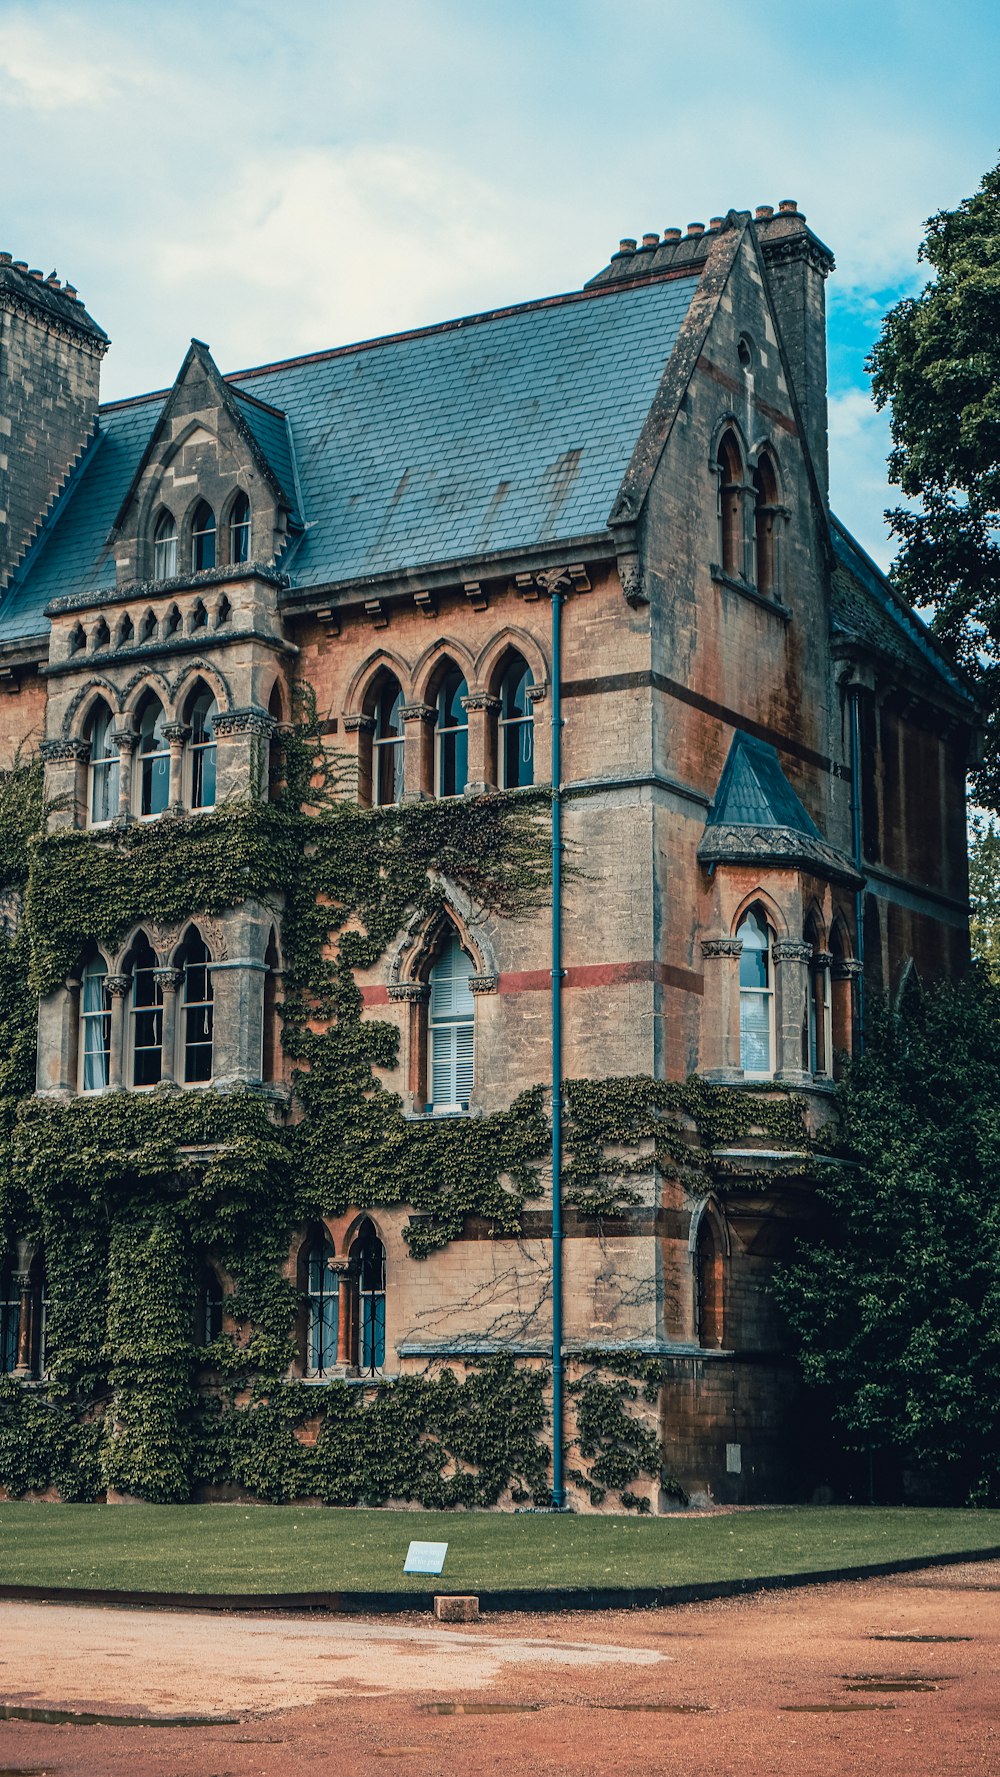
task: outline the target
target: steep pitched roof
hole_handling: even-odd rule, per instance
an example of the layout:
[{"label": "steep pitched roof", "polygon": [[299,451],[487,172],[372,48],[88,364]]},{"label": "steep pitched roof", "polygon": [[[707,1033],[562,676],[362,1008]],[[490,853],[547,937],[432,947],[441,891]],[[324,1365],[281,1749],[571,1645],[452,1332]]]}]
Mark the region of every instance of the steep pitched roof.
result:
[{"label": "steep pitched roof", "polygon": [[710,865],[725,863],[783,867],[795,866],[847,881],[859,881],[848,858],[825,840],[784,773],[775,747],[739,730],[732,741],[698,849],[699,862]]},{"label": "steep pitched roof", "polygon": [[[296,471],[306,526],[280,562],[295,587],[307,588],[602,533],[698,282],[691,276],[625,288],[577,293],[236,374],[225,382],[279,480]],[[0,608],[0,639],[45,632],[44,607],[50,599],[113,584],[114,573],[103,544],[164,408],[162,393],[138,404],[101,410],[102,445],[82,467],[72,504],[58,503],[48,546],[31,550]],[[286,415],[283,461],[275,422],[266,409]]]},{"label": "steep pitched roof", "polygon": [[830,529],[835,561],[832,583],[831,616],[834,634],[845,637],[906,668],[909,673],[925,680],[936,679],[954,696],[971,705],[975,703],[973,693],[922,619],[901,599],[887,579],[839,520],[831,514]]}]

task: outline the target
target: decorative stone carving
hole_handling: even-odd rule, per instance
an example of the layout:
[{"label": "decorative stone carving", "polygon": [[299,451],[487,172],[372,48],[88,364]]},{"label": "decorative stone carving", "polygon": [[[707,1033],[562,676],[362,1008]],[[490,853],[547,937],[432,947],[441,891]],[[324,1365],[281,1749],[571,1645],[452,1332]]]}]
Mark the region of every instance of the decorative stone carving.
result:
[{"label": "decorative stone carving", "polygon": [[490,694],[484,693],[472,693],[460,698],[462,706],[467,712],[472,711],[495,712],[500,709],[500,699]]},{"label": "decorative stone carving", "polygon": [[430,995],[430,988],[427,983],[417,982],[393,982],[388,985],[387,991],[390,1001],[411,1004],[422,1004],[428,1002]]},{"label": "decorative stone carving", "polygon": [[181,745],[189,738],[191,731],[189,726],[181,722],[169,722],[162,725],[162,732],[165,739],[172,745]]},{"label": "decorative stone carving", "polygon": [[84,739],[69,738],[42,741],[41,750],[43,761],[56,763],[63,762],[82,762],[90,759],[90,743]]},{"label": "decorative stone carving", "polygon": [[428,723],[432,723],[435,719],[436,712],[432,706],[422,703],[401,705],[400,713],[404,721],[418,721]]},{"label": "decorative stone carving", "polygon": [[475,995],[483,994],[496,991],[499,984],[499,975],[495,973],[483,973],[469,976],[469,989]]},{"label": "decorative stone carving", "polygon": [[155,983],[164,991],[169,990],[177,990],[183,978],[183,971],[169,966],[155,967],[151,972]]},{"label": "decorative stone carving", "polygon": [[363,714],[357,715],[344,715],[343,720],[343,726],[345,733],[373,733],[376,725],[374,718]]},{"label": "decorative stone carving", "polygon": [[136,747],[138,736],[130,729],[118,729],[113,732],[112,740],[122,751],[130,754]]},{"label": "decorative stone carving", "polygon": [[114,997],[123,997],[129,991],[131,984],[131,976],[124,974],[113,975],[108,973],[104,979],[105,990]]},{"label": "decorative stone carving", "polygon": [[527,688],[526,695],[529,702],[534,705],[542,701],[546,698],[548,691],[548,685],[545,681],[533,684]]},{"label": "decorative stone carving", "polygon": [[812,958],[812,947],[806,942],[795,940],[777,940],[773,946],[773,955],[776,962],[788,962],[809,963]]},{"label": "decorative stone carving", "polygon": [[214,727],[217,738],[226,738],[238,734],[249,734],[270,737],[275,727],[275,719],[263,710],[249,708],[232,710],[218,714],[214,719]]},{"label": "decorative stone carving", "polygon": [[742,952],[743,944],[741,939],[734,937],[722,937],[701,940],[701,948],[703,956],[707,959],[730,958],[739,958]]},{"label": "decorative stone carving", "polygon": [[819,972],[830,969],[834,960],[831,951],[814,950],[812,954],[811,965],[814,971]]},{"label": "decorative stone carving", "polygon": [[623,554],[618,557],[617,565],[624,597],[627,603],[634,609],[650,601],[644,590],[641,571],[638,556],[634,554]]},{"label": "decorative stone carving", "polygon": [[840,959],[833,962],[832,969],[833,978],[839,980],[853,980],[861,976],[863,972],[863,965],[861,961],[856,959]]}]

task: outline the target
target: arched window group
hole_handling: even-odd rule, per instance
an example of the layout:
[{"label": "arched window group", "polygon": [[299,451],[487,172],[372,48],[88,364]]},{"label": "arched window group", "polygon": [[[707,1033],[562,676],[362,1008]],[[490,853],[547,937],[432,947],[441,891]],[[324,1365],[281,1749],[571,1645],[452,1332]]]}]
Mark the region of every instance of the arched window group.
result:
[{"label": "arched window group", "polygon": [[79,993],[79,1090],[96,1093],[118,1083],[137,1088],[153,1087],[165,1079],[185,1084],[209,1083],[213,1076],[214,1042],[214,998],[211,955],[196,927],[190,928],[172,966],[162,966],[145,932],[137,932],[122,963],[122,975],[111,979],[104,956],[94,952],[81,971]]},{"label": "arched window group", "polygon": [[[742,915],[734,931],[739,943],[739,1064],[745,1078],[762,1080],[793,1071],[823,1083],[839,1074],[839,1057],[851,1052],[853,1041],[853,980],[859,966],[850,957],[840,914],[834,918],[827,950],[822,925],[816,911],[810,911],[803,924],[801,940],[787,937],[779,942],[764,903],[755,901]],[[776,1007],[779,992],[782,1000],[781,1043],[778,1039]],[[793,1037],[795,1054],[788,1054],[789,1032],[798,1032],[801,1011],[801,1049],[798,1034]]]},{"label": "arched window group", "polygon": [[371,1218],[364,1217],[346,1255],[338,1259],[328,1231],[321,1223],[311,1226],[298,1256],[298,1283],[303,1306],[300,1331],[300,1357],[304,1374],[313,1380],[346,1373],[377,1376],[385,1363],[386,1249]]},{"label": "arched window group", "polygon": [[[759,593],[777,597],[779,589],[778,521],[782,515],[775,464],[767,448],[759,453],[752,476],[748,478],[742,450],[735,431],[730,428],[724,431],[719,443],[716,462],[719,506],[719,543],[722,573],[727,578],[753,585]],[[748,514],[752,521],[748,530]]]},{"label": "arched window group", "polygon": [[[200,811],[216,806],[217,790],[215,722],[219,712],[217,698],[207,686],[198,682],[185,702],[180,726],[173,732],[181,744],[175,761],[172,755],[164,706],[155,692],[149,690],[137,708],[132,748],[130,811],[141,819],[155,819],[176,804]],[[84,732],[90,748],[86,799],[87,823],[98,827],[117,817],[121,809],[122,757],[111,710],[101,698],[94,703]]]},{"label": "arched window group", "polygon": [[224,505],[221,526],[212,507],[204,498],[197,502],[182,539],[174,515],[166,507],[160,510],[153,526],[153,578],[158,581],[172,578],[188,569],[196,574],[221,565],[240,565],[250,560],[251,540],[251,511],[249,498],[243,490],[238,490],[229,505],[228,516]]},{"label": "arched window group", "polygon": [[405,697],[398,677],[388,668],[380,669],[372,680],[356,723],[361,732],[359,783],[361,800],[379,808],[399,803],[407,789],[445,799],[462,795],[470,781],[470,710],[482,711],[484,756],[478,763],[479,773],[503,790],[532,786],[535,776],[533,673],[521,655],[511,650],[494,680],[495,690],[470,698],[468,681],[460,667],[446,658],[441,664],[426,705],[416,705],[414,713],[419,724],[407,744]]}]

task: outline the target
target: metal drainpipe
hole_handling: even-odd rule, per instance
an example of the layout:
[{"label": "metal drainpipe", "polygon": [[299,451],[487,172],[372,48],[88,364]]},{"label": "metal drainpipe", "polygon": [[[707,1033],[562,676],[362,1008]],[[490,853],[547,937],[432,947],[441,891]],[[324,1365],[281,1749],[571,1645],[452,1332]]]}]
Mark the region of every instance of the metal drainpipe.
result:
[{"label": "metal drainpipe", "polygon": [[565,1508],[565,1487],[563,1467],[563,1434],[564,1418],[562,1246],[561,1160],[562,1152],[562,986],[561,875],[562,850],[561,831],[561,626],[562,592],[551,591],[552,717],[552,813],[551,817],[552,867],[551,1004],[552,1024],[551,1090],[552,1108],[552,1361],[553,1385],[553,1505],[558,1511]]},{"label": "metal drainpipe", "polygon": [[[861,743],[860,688],[853,685],[850,689],[851,717],[851,804],[852,826],[852,861],[859,874],[863,874],[863,846],[861,792]],[[864,965],[864,889],[860,886],[856,893],[856,940],[858,960]],[[864,978],[863,969],[857,980],[858,1050],[863,1050],[863,1004]]]}]

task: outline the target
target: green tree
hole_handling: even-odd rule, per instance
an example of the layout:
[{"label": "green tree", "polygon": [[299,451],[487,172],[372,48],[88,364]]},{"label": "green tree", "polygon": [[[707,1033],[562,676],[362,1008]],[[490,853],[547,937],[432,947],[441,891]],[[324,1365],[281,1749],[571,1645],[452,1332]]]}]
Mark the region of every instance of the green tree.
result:
[{"label": "green tree", "polygon": [[875,1007],[864,1055],[856,1061],[840,1091],[840,1136],[834,1163],[822,1169],[819,1196],[825,1220],[781,1274],[776,1288],[797,1338],[804,1379],[821,1390],[846,1449],[883,1451],[922,1473],[943,1500],[1000,1503],[1000,1071],[997,1066],[1000,990],[978,969],[962,982],[925,991],[913,982],[898,1012]]},{"label": "green tree", "polygon": [[889,461],[890,476],[912,503],[887,514],[900,546],[892,577],[912,604],[934,609],[933,628],[977,686],[987,712],[985,760],[974,776],[978,798],[986,806],[1000,809],[1000,168],[989,171],[975,195],[929,219],[919,257],[935,274],[919,296],[902,300],[890,310],[868,363],[877,407],[889,407],[892,445]]},{"label": "green tree", "polygon": [[969,858],[970,897],[972,905],[970,935],[973,955],[983,966],[992,981],[1000,986],[1000,826],[993,817],[974,816],[971,823]]}]

